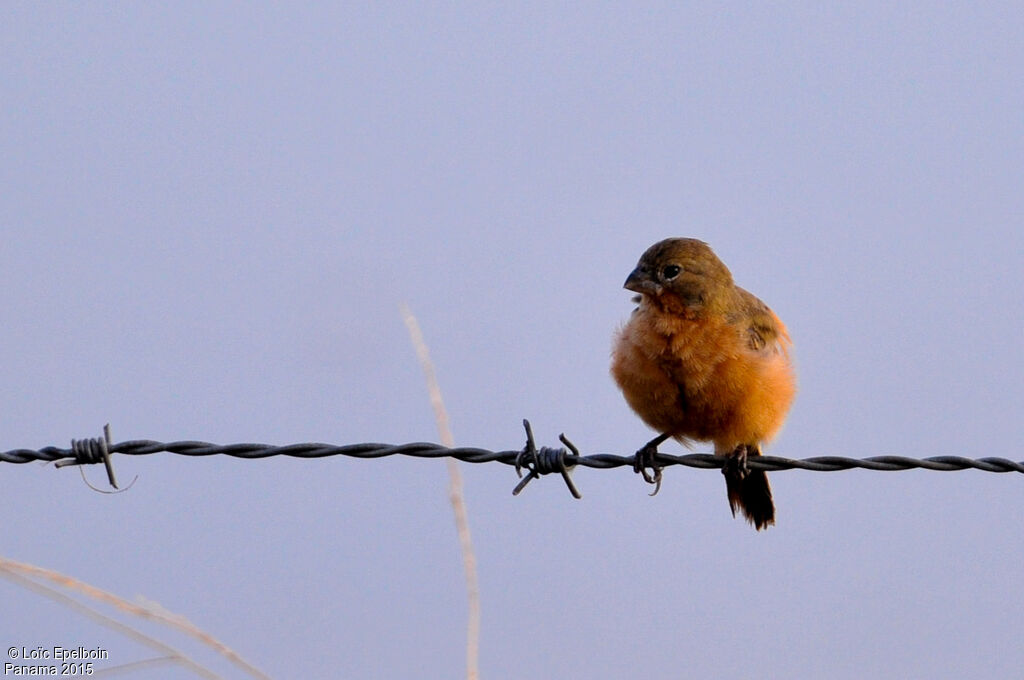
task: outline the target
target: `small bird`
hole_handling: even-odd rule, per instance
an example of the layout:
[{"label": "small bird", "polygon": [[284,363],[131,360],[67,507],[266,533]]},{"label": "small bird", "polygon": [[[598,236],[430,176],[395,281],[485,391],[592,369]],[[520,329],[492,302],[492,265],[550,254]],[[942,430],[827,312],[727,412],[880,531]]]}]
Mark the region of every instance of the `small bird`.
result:
[{"label": "small bird", "polygon": [[716,455],[729,457],[721,472],[726,476],[728,498],[734,517],[738,508],[758,531],[774,523],[776,513],[766,472],[747,468],[747,457],[761,455],[761,445],[779,432],[796,393],[796,378],[789,354],[791,342],[785,325],[760,299],[734,284],[730,271],[705,242],[690,238],[669,238],[646,249],[623,287],[640,295],[633,299],[639,305],[615,337],[610,370],[630,407],[659,435],[636,453],[636,469],[650,483],[660,483],[661,471],[654,461],[658,446],[671,436],[689,447],[692,441],[712,441]]}]

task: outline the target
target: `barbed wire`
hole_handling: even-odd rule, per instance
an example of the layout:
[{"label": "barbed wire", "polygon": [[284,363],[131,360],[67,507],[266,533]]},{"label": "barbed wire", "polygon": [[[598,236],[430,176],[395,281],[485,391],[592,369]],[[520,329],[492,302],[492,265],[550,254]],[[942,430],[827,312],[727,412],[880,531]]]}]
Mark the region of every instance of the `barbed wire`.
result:
[{"label": "barbed wire", "polygon": [[[433,443],[420,442],[396,445],[380,443],[337,445],[321,443],[300,443],[280,446],[256,443],[242,443],[222,445],[199,441],[162,442],[149,440],[133,440],[112,444],[108,425],[103,438],[73,440],[71,448],[16,449],[0,452],[0,462],[21,464],[35,461],[55,462],[57,466],[105,463],[112,487],[117,488],[109,455],[116,454],[139,456],[164,452],[187,456],[204,456],[223,455],[244,459],[259,459],[277,456],[310,459],[341,455],[355,458],[374,459],[398,455],[423,458],[452,458],[469,463],[498,462],[515,467],[522,480],[512,493],[517,494],[534,478],[554,472],[560,472],[573,496],[581,497],[568,474],[576,466],[600,469],[628,467],[638,470],[641,465],[664,467],[678,465],[701,469],[721,469],[729,462],[727,457],[708,454],[673,455],[657,452],[642,461],[636,455],[598,454],[582,455],[564,435],[558,436],[565,447],[536,447],[529,422],[524,420],[527,436],[526,446],[518,450],[495,451],[470,447],[449,448]],[[774,456],[750,456],[746,464],[751,470],[778,471],[796,469],[820,472],[830,472],[857,469],[880,471],[899,471],[913,469],[952,471],[971,469],[999,473],[1015,472],[1024,474],[1024,463],[996,457],[974,459],[957,456],[938,456],[921,459],[887,455],[859,459],[837,456],[825,456],[797,459]]]}]

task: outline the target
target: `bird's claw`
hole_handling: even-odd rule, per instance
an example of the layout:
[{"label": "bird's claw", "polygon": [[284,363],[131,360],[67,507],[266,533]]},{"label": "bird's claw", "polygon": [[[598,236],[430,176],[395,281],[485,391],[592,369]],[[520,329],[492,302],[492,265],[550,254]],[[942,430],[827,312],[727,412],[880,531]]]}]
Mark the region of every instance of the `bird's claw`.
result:
[{"label": "bird's claw", "polygon": [[658,446],[668,437],[661,435],[646,444],[635,453],[633,466],[634,471],[640,474],[647,483],[656,486],[649,495],[654,497],[660,490],[663,467],[655,463],[655,458],[658,453]]},{"label": "bird's claw", "polygon": [[736,479],[742,480],[749,474],[750,470],[748,463],[748,447],[745,445],[740,445],[729,454],[723,465],[722,470],[723,475]]}]

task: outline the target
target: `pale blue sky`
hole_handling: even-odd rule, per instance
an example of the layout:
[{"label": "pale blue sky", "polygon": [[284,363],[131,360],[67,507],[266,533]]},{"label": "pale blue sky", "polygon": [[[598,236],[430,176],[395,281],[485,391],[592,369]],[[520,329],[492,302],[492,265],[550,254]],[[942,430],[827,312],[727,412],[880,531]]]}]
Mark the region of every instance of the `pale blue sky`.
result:
[{"label": "pale blue sky", "polygon": [[[699,236],[787,322],[794,339],[801,388],[787,426],[768,452],[783,456],[955,455],[1023,458],[1020,404],[1024,402],[1024,11],[1012,3],[690,4],[438,3],[298,6],[219,3],[6,3],[0,11],[0,308],[3,320],[0,449],[62,445],[112,424],[115,439],[293,442],[437,441],[428,396],[397,307],[407,301],[424,328],[459,444],[506,450],[521,446],[524,416],[545,445],[565,431],[585,453],[630,453],[652,436],[623,401],[607,372],[611,335],[632,308],[622,282],[646,246],[666,236]],[[533,483],[516,499],[511,467],[462,466],[482,588],[482,678],[1019,678],[1024,477],[976,472],[774,473],[779,525],[759,534],[729,515],[721,474],[671,468],[657,498],[632,472],[578,470],[579,502],[554,477]],[[130,491],[112,497],[91,492],[74,469],[0,464],[6,500],[1,555],[62,571],[126,597],[153,600],[211,632],[275,678],[454,678],[464,674],[465,597],[462,568],[440,460],[197,460],[164,454],[114,460]],[[1,580],[0,644],[106,646],[118,664],[149,656],[137,644]],[[229,678],[243,676],[185,639],[170,639]],[[167,668],[137,677],[194,677]]]}]

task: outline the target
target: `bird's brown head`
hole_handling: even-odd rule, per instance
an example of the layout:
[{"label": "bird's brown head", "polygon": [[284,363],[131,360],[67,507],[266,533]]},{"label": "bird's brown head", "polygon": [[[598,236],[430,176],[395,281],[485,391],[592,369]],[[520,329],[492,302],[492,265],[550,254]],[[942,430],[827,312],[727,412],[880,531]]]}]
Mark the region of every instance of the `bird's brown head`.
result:
[{"label": "bird's brown head", "polygon": [[649,298],[660,306],[679,312],[685,310],[692,313],[724,307],[730,303],[734,289],[731,273],[705,242],[690,238],[670,238],[656,243],[646,250],[624,284],[625,288]]}]

